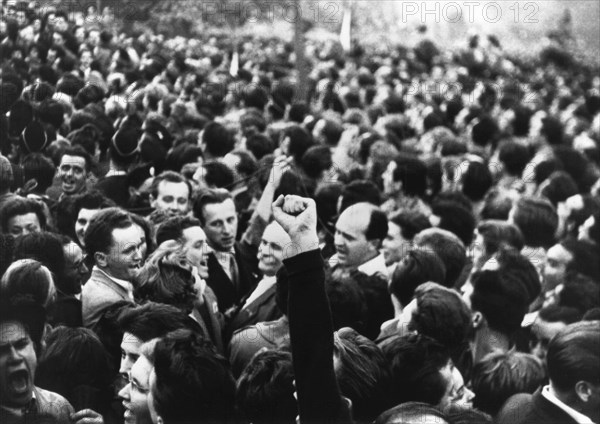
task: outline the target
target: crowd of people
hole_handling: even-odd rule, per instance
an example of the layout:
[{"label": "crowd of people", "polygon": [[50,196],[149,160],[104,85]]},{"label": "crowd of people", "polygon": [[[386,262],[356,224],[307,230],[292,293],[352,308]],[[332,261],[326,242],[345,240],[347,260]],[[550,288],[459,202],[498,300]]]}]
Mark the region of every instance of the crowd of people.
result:
[{"label": "crowd of people", "polygon": [[1,423],[151,424],[192,423],[500,423],[523,424],[600,423],[600,77],[596,67],[574,61],[557,40],[538,56],[518,57],[505,52],[497,37],[472,35],[460,49],[441,51],[420,27],[421,39],[415,46],[390,45],[371,49],[357,43],[348,52],[332,41],[307,40],[308,86],[299,87],[293,46],[274,35],[233,37],[229,35],[171,39],[151,31],[121,33],[111,20],[92,19],[92,10],[75,13],[27,2],[4,2],[1,16],[0,213],[0,419]]}]

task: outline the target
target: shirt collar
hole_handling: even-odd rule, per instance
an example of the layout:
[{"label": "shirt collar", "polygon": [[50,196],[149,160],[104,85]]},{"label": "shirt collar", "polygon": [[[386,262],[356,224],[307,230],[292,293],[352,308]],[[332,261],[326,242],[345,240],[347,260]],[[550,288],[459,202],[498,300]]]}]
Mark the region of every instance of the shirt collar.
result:
[{"label": "shirt collar", "polygon": [[572,418],[579,424],[594,424],[594,422],[588,417],[575,410],[563,402],[555,395],[554,390],[549,386],[551,385],[546,385],[542,390],[541,395],[547,400],[562,410]]},{"label": "shirt collar", "polygon": [[126,290],[130,298],[133,299],[133,291],[132,286],[130,282],[126,280],[119,279],[110,275],[98,267],[94,266],[92,271],[96,270],[101,273],[121,287]]},{"label": "shirt collar", "polygon": [[369,276],[379,273],[383,274],[387,279],[388,275],[387,269],[384,257],[381,252],[379,255],[372,259],[364,263],[357,268],[357,270]]}]

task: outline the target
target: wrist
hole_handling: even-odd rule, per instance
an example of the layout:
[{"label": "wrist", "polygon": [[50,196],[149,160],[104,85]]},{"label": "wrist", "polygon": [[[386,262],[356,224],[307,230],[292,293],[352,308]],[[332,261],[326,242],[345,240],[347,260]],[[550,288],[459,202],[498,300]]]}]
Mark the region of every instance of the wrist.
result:
[{"label": "wrist", "polygon": [[298,255],[302,253],[317,249],[319,248],[319,241],[318,237],[316,233],[307,233],[295,235],[291,237],[291,243],[285,251],[285,257],[288,258]]}]

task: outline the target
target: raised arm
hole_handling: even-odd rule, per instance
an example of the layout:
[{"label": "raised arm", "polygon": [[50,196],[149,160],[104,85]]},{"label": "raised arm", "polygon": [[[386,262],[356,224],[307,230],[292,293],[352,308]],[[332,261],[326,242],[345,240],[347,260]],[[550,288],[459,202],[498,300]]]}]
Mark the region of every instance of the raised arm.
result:
[{"label": "raised arm", "polygon": [[318,248],[318,238],[316,230],[317,217],[315,202],[311,199],[302,198],[297,196],[280,196],[273,204],[273,213],[275,220],[289,233],[292,243],[285,251],[287,257],[284,261],[289,277],[288,317],[298,400],[300,423],[345,423],[350,421],[350,413],[340,393],[334,372],[333,357],[333,324],[324,285],[325,276],[323,259]]}]

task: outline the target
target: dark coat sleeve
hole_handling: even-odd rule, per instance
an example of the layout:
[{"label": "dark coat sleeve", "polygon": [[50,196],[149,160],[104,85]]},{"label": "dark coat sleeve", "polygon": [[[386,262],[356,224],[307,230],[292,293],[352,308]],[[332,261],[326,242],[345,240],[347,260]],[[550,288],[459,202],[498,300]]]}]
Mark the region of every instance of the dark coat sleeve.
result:
[{"label": "dark coat sleeve", "polygon": [[333,364],[333,324],[324,285],[325,276],[323,259],[319,250],[312,250],[283,261],[289,276],[288,315],[300,419],[303,424],[314,423],[331,423],[350,422],[350,413],[338,387]]}]

